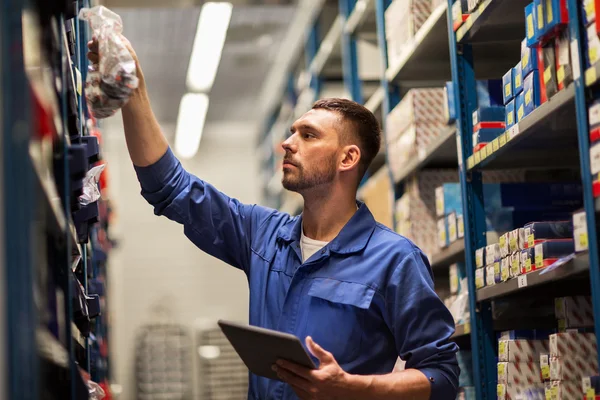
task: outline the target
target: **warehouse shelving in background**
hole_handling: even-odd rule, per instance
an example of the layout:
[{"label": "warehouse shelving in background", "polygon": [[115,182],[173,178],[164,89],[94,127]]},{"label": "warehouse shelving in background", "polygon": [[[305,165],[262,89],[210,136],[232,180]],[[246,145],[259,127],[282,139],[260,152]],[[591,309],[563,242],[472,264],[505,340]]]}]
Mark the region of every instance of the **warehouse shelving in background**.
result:
[{"label": "warehouse shelving in background", "polygon": [[105,308],[106,259],[111,247],[109,232],[110,201],[106,196],[107,178],[105,170],[100,176],[98,188],[104,196],[88,204],[79,203],[84,178],[90,169],[103,163],[101,159],[102,136],[96,120],[89,115],[84,93],[87,67],[87,39],[90,34],[86,23],[77,19],[79,9],[90,6],[90,0],[81,0],[63,3],[36,1],[24,2],[5,0],[2,5],[0,42],[2,83],[0,119],[2,123],[2,187],[3,199],[2,252],[7,295],[5,301],[6,317],[2,324],[7,330],[7,354],[4,359],[8,378],[0,397],[14,399],[89,399],[88,381],[98,382],[109,393],[108,349],[108,314]]},{"label": "warehouse shelving in background", "polygon": [[[600,139],[600,130],[596,131],[600,118],[588,124],[588,110],[600,92],[600,60],[588,61],[598,54],[598,48],[589,51],[583,13],[595,15],[595,0],[568,0],[536,1],[531,7],[544,15],[539,32],[565,13],[545,13],[545,7],[568,6],[569,18],[554,28],[545,30],[543,40],[553,40],[556,67],[540,71],[540,82],[549,82],[561,75],[559,89],[532,111],[515,118],[514,125],[502,120],[503,132],[487,144],[474,146],[472,113],[478,106],[478,91],[487,80],[499,80],[521,60],[521,45],[526,33],[526,7],[534,2],[526,0],[405,1],[406,8],[430,3],[429,13],[420,28],[407,37],[391,61],[388,47],[395,32],[386,32],[386,9],[399,1],[373,0],[350,3],[350,13],[344,14],[348,3],[343,3],[338,11],[342,18],[348,17],[342,35],[359,31],[368,37],[376,34],[380,55],[378,79],[361,80],[361,53],[345,49],[349,42],[342,40],[340,51],[351,56],[328,59],[330,71],[337,62],[344,88],[340,95],[361,102],[374,112],[382,124],[386,145],[382,152],[386,162],[371,170],[359,188],[358,198],[366,202],[378,220],[400,232],[404,229],[396,220],[396,202],[417,186],[431,197],[433,189],[423,185],[429,171],[456,171],[462,199],[463,232],[452,235],[454,240],[434,250],[422,236],[415,242],[427,251],[436,281],[436,288],[455,316],[456,296],[468,296],[468,309],[463,312],[452,339],[471,352],[463,353],[459,358],[462,363],[468,354],[473,366],[470,387],[461,389],[461,396],[480,399],[507,398],[519,395],[560,399],[581,398],[584,393],[580,382],[554,380],[546,385],[516,389],[498,380],[499,334],[505,339],[524,334],[524,330],[538,336],[570,327],[555,319],[553,301],[564,296],[585,296],[590,313],[594,310],[593,321],[588,319],[586,329],[600,329],[600,274],[595,220],[600,202],[600,157],[589,143]],[[566,255],[546,268],[521,267],[513,273],[499,267],[498,282],[478,288],[476,276],[481,272],[475,256],[476,250],[498,242],[508,230],[489,230],[498,223],[491,220],[484,199],[484,185],[494,182],[549,183],[553,181],[569,182],[581,187],[581,198],[574,201],[579,207],[577,223],[585,221],[585,227],[575,226],[574,243],[590,249]],[[454,101],[456,122],[442,128],[430,142],[411,155],[398,160],[390,143],[393,133],[387,115],[416,88],[440,88],[450,81],[450,102]],[[295,108],[298,114],[308,109],[310,101],[298,106],[293,85],[289,85],[271,121],[265,124],[265,134],[289,128],[291,117],[278,127],[273,123],[285,108]],[[301,212],[302,198],[279,190],[268,200],[270,204],[292,214]],[[312,76],[312,100],[330,95],[322,86],[333,76],[315,72]],[[323,42],[315,39],[315,25],[310,25],[304,61],[308,64]],[[597,365],[598,354],[588,355],[588,365]],[[572,81],[564,80],[566,68],[572,71]],[[298,68],[289,78],[292,83],[303,68]],[[404,17],[398,17],[394,24],[402,26]],[[269,175],[276,176],[277,164]],[[571,398],[565,394],[575,387]],[[279,182],[275,179],[270,182],[276,187]]]}]

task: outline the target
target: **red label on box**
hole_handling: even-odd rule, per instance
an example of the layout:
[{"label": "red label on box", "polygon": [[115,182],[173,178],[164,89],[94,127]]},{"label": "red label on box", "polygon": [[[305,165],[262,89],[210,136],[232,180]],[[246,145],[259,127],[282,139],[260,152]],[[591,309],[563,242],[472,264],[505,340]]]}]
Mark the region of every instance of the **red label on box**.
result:
[{"label": "red label on box", "polygon": [[474,133],[482,129],[496,128],[505,129],[506,125],[504,121],[499,121],[497,122],[481,122],[477,124],[473,127],[473,133]]}]

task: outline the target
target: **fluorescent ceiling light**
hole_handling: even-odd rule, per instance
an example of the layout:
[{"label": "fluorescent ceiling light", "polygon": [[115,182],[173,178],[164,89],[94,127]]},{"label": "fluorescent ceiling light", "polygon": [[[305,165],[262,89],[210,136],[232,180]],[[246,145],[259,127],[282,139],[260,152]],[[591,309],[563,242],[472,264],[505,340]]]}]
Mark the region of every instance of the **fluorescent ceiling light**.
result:
[{"label": "fluorescent ceiling light", "polygon": [[221,55],[230,21],[233,6],[231,3],[221,2],[217,3],[213,2],[208,2],[203,5],[199,19],[187,74],[187,86],[189,91],[198,92],[208,92],[211,88],[213,84],[220,61]]},{"label": "fluorescent ceiling light", "polygon": [[182,98],[179,109],[175,138],[175,151],[180,158],[191,158],[197,153],[199,146],[209,104],[209,99],[206,94],[198,93],[187,93]]}]

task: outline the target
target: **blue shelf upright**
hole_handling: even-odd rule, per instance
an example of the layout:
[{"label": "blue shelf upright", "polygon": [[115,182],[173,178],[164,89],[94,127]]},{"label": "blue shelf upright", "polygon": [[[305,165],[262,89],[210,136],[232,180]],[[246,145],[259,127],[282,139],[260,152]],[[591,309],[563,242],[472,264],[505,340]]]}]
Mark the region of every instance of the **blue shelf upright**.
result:
[{"label": "blue shelf upright", "polygon": [[[469,304],[471,319],[471,342],[473,357],[473,380],[480,383],[476,388],[477,399],[492,399],[497,397],[496,387],[497,381],[495,348],[496,342],[494,335],[490,301],[477,303],[475,281],[475,250],[486,245],[485,231],[486,231],[482,186],[482,177],[479,171],[467,171],[466,160],[472,153],[472,137],[470,133],[472,124],[472,112],[476,107],[477,102],[475,82],[475,76],[471,46],[467,44],[458,44],[453,28],[452,13],[447,13],[448,23],[448,38],[449,42],[452,77],[454,84],[455,105],[458,104],[456,127],[457,142],[459,158],[459,174],[463,201],[465,236],[465,261],[468,280]],[[448,9],[452,9],[453,1],[448,0]]]},{"label": "blue shelf upright", "polygon": [[[582,54],[585,54],[584,41],[582,34],[583,29],[580,14],[582,6],[578,0],[568,0],[569,18],[569,29],[571,44],[571,56],[574,60],[573,69],[573,76],[574,80],[579,154],[581,177],[583,186],[584,204],[588,233],[590,278],[594,317],[594,327],[596,333],[600,332],[600,275],[599,246],[596,225],[596,214],[592,189],[593,184],[590,163],[590,145],[585,75],[581,69],[585,64]],[[596,341],[600,350],[600,335],[596,334]],[[600,362],[600,351],[597,356]],[[572,13],[571,10],[578,10]]]},{"label": "blue shelf upright", "polygon": [[[350,95],[352,100],[360,104],[364,104],[358,66],[358,60],[357,47],[355,35],[347,32],[345,28],[342,31],[342,49],[343,69],[344,81],[346,89]],[[343,17],[344,25],[356,4],[356,0],[339,0],[339,7],[341,16]]]}]

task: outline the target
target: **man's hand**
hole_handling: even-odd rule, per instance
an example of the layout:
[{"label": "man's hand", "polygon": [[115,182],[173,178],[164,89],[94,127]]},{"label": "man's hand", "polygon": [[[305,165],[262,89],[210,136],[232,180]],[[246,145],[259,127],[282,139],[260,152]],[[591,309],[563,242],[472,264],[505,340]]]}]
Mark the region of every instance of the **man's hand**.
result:
[{"label": "man's hand", "polygon": [[303,400],[334,399],[347,399],[351,397],[347,394],[352,390],[349,386],[349,375],[339,365],[331,353],[326,351],[317,344],[310,337],[306,337],[306,344],[310,352],[319,360],[320,364],[319,368],[315,370],[309,369],[294,363],[283,360],[279,360],[273,368],[277,373],[280,378],[291,386],[299,398]]}]

